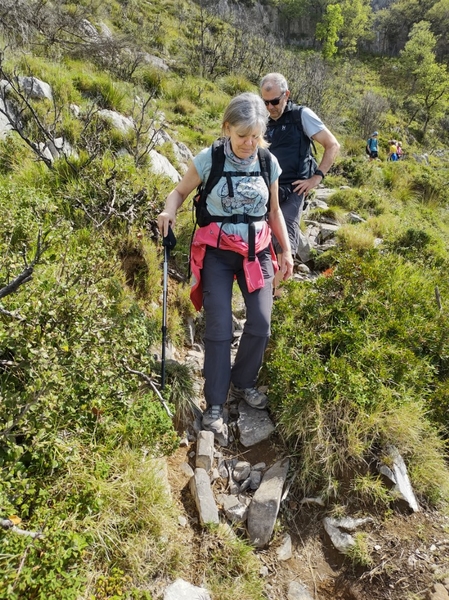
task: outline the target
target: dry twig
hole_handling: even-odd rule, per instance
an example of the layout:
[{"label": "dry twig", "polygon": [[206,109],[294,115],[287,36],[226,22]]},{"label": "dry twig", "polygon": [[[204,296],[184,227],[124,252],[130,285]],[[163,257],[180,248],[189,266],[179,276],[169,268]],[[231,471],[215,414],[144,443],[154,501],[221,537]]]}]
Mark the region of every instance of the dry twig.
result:
[{"label": "dry twig", "polygon": [[0,519],[0,528],[4,529],[20,535],[28,536],[34,539],[41,538],[45,536],[41,531],[35,532],[24,530],[16,526],[11,519]]},{"label": "dry twig", "polygon": [[173,418],[173,414],[154,383],[150,377],[144,373],[140,371],[134,370],[130,368],[125,364],[125,368],[128,372],[139,375],[145,382],[149,384],[158,397],[167,413],[169,417]]}]

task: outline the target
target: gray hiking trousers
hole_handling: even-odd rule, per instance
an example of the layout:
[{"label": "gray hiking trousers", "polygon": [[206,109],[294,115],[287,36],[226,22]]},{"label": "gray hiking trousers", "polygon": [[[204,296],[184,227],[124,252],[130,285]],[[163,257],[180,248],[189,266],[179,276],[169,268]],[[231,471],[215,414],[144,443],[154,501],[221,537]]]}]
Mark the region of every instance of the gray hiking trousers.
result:
[{"label": "gray hiking trousers", "polygon": [[[279,190],[279,195],[280,207],[284,217],[290,242],[293,257],[296,256],[300,240],[300,221],[304,205],[304,194],[298,195],[286,186],[282,186]],[[273,235],[273,244],[277,255],[283,250]]]},{"label": "gray hiking trousers", "polygon": [[[207,247],[202,271],[203,301],[206,321],[205,334],[205,356],[203,373],[205,380],[204,391],[206,402],[210,404],[222,404],[226,402],[230,381],[240,388],[254,387],[256,382],[270,334],[272,303],[272,286],[274,271],[269,247],[257,254],[264,277],[264,287],[249,293],[243,269],[243,256],[235,252],[211,247]],[[234,364],[231,370],[231,344],[233,336],[232,311],[232,293],[235,275],[244,299],[246,308],[246,320]]]}]

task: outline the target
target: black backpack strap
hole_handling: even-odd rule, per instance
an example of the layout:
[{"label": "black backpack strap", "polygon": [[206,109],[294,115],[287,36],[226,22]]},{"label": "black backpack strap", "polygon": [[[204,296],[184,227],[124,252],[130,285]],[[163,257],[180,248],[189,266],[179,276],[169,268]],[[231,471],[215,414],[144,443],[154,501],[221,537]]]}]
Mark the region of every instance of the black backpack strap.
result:
[{"label": "black backpack strap", "polygon": [[218,139],[211,145],[211,168],[207,180],[199,185],[193,201],[193,206],[195,213],[195,225],[203,226],[205,223],[204,221],[208,214],[207,211],[207,198],[211,191],[219,181],[222,175],[224,167],[225,159],[223,139]]},{"label": "black backpack strap", "polygon": [[219,181],[223,173],[225,161],[225,157],[223,140],[219,139],[214,142],[212,146],[212,160],[211,169],[208,178],[204,187],[204,201],[215,186]]},{"label": "black backpack strap", "polygon": [[294,123],[303,131],[302,116],[302,112],[304,107],[300,105],[293,104],[291,112],[292,118]]},{"label": "black backpack strap", "polygon": [[[293,104],[291,112],[293,122],[297,125],[301,132],[307,137],[308,137],[305,132],[303,126],[302,117],[302,113],[304,106]],[[313,139],[309,138],[311,146],[313,150],[313,154],[316,155],[317,151]]]},{"label": "black backpack strap", "polygon": [[268,189],[269,194],[268,198],[267,207],[267,213],[271,212],[270,211],[271,187],[271,154],[268,149],[264,148],[258,148],[258,155],[260,166],[262,176]]}]

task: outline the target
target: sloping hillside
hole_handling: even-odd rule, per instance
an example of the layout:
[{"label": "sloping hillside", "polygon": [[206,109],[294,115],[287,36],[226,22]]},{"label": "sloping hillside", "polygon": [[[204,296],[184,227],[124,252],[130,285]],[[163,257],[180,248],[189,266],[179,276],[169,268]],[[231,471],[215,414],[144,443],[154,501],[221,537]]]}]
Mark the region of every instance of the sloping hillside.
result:
[{"label": "sloping hillside", "polygon": [[[0,8],[0,205],[0,415],[1,599],[161,598],[167,585],[178,577],[207,588],[215,600],[287,598],[288,584],[298,577],[316,598],[422,598],[432,583],[446,574],[448,484],[446,445],[449,407],[447,391],[448,203],[447,96],[433,85],[444,72],[426,28],[419,30],[404,59],[380,60],[291,52],[260,23],[228,23],[189,2],[148,2],[144,0],[72,3],[5,0]],[[185,282],[192,222],[189,205],[181,211],[176,231],[178,242],[170,263],[168,330],[174,361],[167,362],[167,386],[161,391],[162,253],[154,218],[192,155],[218,136],[223,109],[234,94],[256,89],[261,74],[283,67],[294,96],[320,113],[341,141],[342,153],[326,181],[335,192],[328,206],[315,206],[303,224],[304,236],[328,221],[338,224],[335,240],[296,265],[312,276],[291,282],[275,308],[273,334],[260,382],[269,386],[271,414],[277,433],[260,452],[269,464],[288,453],[291,460],[292,482],[269,548],[255,552],[248,544],[244,529],[200,528],[187,484],[179,470],[188,450],[178,448],[201,395],[201,382],[184,359],[193,342],[201,356],[202,315],[193,311]],[[379,462],[388,463],[388,445],[394,445],[403,456],[422,511],[411,516],[398,510],[395,494],[376,470]],[[368,512],[376,518],[349,558],[334,554],[321,526],[323,517],[358,517]],[[375,127],[380,131],[380,161],[369,163],[364,154],[365,138]],[[386,161],[389,138],[402,138],[407,157],[396,165]],[[294,540],[294,557],[283,563],[275,553],[287,531]],[[425,49],[424,69],[411,70],[421,48]],[[172,498],[160,475],[168,461]],[[323,505],[302,503],[305,497],[321,498]]]}]

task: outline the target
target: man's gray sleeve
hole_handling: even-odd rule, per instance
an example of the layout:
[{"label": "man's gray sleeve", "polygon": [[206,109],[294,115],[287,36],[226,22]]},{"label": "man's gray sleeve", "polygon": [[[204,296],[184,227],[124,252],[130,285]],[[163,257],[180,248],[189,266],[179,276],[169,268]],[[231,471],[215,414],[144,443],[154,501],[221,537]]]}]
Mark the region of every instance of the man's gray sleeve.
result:
[{"label": "man's gray sleeve", "polygon": [[309,138],[311,138],[317,133],[325,129],[325,126],[321,119],[308,107],[304,107],[301,115],[303,127],[304,131]]}]

